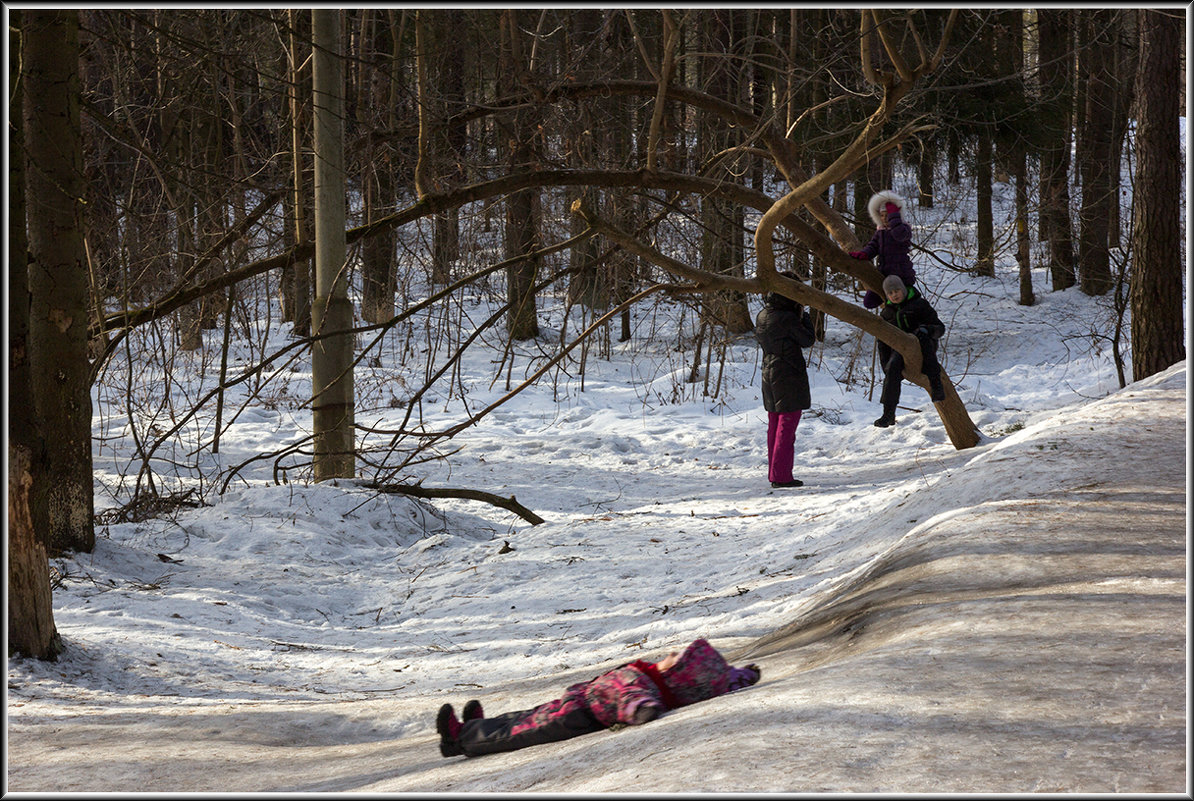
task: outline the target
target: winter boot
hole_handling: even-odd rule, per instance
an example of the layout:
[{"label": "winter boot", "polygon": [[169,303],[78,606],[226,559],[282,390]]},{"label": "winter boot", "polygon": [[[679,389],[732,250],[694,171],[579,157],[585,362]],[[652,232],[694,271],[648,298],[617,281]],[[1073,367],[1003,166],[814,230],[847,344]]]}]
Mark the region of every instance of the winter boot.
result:
[{"label": "winter boot", "polygon": [[467,702],[462,711],[462,721],[466,721],[484,718],[483,708],[480,702],[474,699]]},{"label": "winter boot", "polygon": [[793,480],[785,482],[777,482],[775,481],[771,482],[771,488],[794,488],[803,486],[803,481],[794,478]]},{"label": "winter boot", "polygon": [[464,754],[457,742],[462,724],[456,717],[451,704],[444,704],[437,713],[436,728],[437,732],[440,736],[440,749],[442,756],[448,757]]},{"label": "winter boot", "polygon": [[885,409],[882,416],[874,421],[874,426],[884,428],[891,426],[895,423],[895,417],[894,410],[889,410]]},{"label": "winter boot", "polygon": [[945,393],[940,374],[929,377],[930,391],[930,397],[933,402],[940,402],[945,400]]}]

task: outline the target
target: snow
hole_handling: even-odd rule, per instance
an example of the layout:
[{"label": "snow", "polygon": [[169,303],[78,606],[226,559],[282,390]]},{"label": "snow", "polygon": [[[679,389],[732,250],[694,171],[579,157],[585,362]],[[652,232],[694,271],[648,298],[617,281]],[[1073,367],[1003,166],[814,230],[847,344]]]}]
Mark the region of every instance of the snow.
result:
[{"label": "snow", "polygon": [[[52,560],[66,578],[55,594],[54,618],[68,650],[56,663],[8,658],[8,790],[14,792],[879,792],[1188,792],[1186,662],[1186,363],[1120,390],[1108,343],[1108,300],[1049,290],[1036,270],[1037,306],[1020,307],[1013,264],[992,280],[922,265],[921,283],[950,329],[942,347],[945,366],[984,437],[978,448],[954,450],[923,391],[907,383],[896,427],[876,429],[878,387],[871,388],[871,343],[831,320],[828,338],[808,351],[814,405],[797,431],[797,490],[772,490],[766,480],[766,419],[758,393],[758,350],[749,336],[728,343],[717,398],[684,381],[692,351],[673,352],[681,310],[669,301],[638,312],[636,338],[587,357],[583,387],[576,362],[519,394],[443,447],[448,457],[405,470],[428,487],[463,487],[512,496],[546,520],[538,527],[492,506],[466,500],[419,501],[366,489],[361,480],[314,483],[292,459],[276,484],[273,458],[247,463],[220,493],[229,469],[300,439],[309,429],[302,364],[235,420],[211,455],[212,411],[154,464],[164,487],[200,489],[207,505],[102,528],[94,553]],[[631,659],[657,657],[702,635],[735,661],[762,665],[760,685],[666,715],[648,725],[475,760],[440,758],[433,730],[438,705],[479,698],[490,713],[530,707],[570,684]],[[183,376],[203,359],[208,383],[218,367],[214,345],[206,357],[180,355],[173,381],[119,355],[97,393],[96,506],[123,504],[137,469],[129,422],[115,403],[131,368],[139,386],[170,386],[179,409],[203,391]],[[429,394],[419,410],[429,431],[444,427],[477,410],[506,393],[502,344],[496,335],[465,356],[454,386]],[[407,412],[388,403],[419,385],[420,366],[404,365],[399,331],[380,350],[383,367],[360,366],[358,423],[395,427]],[[544,342],[518,345],[512,380],[533,372],[563,325],[561,302],[547,296]],[[467,299],[469,318],[483,321],[493,298]],[[275,348],[289,341],[276,322],[261,335]]]}]

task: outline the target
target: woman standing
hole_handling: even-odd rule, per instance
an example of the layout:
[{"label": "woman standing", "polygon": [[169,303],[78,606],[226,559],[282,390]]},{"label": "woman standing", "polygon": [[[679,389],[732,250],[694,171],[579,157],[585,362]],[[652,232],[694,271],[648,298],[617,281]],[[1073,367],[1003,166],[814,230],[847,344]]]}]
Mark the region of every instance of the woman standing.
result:
[{"label": "woman standing", "polygon": [[[777,293],[769,293],[757,318],[755,333],[763,352],[762,369],[762,392],[764,408],[769,414],[768,435],[768,453],[769,479],[773,488],[801,487],[803,482],[793,477],[794,451],[794,437],[803,411],[812,405],[806,365],[802,350],[815,342],[815,336],[809,314],[797,302]],[[793,273],[782,273],[789,278],[797,279]]]}]

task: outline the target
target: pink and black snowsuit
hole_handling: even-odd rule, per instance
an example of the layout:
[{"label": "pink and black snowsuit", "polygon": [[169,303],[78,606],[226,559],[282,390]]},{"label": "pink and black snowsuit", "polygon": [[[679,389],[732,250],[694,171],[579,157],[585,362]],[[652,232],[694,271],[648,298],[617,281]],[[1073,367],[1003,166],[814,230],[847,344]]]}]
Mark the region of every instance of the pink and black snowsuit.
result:
[{"label": "pink and black snowsuit", "polygon": [[457,740],[460,750],[467,756],[516,750],[530,746],[567,739],[620,724],[632,725],[647,722],[667,710],[705,700],[758,682],[759,672],[756,667],[733,668],[705,639],[697,639],[687,647],[676,664],[662,673],[654,663],[639,661],[628,663],[587,681],[569,686],[562,697],[532,709],[463,721]]}]

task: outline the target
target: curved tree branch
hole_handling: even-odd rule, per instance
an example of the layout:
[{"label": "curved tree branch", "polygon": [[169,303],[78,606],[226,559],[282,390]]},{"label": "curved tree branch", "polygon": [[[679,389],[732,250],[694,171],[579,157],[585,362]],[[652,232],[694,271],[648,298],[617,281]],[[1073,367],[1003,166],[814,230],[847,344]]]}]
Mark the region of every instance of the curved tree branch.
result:
[{"label": "curved tree branch", "polygon": [[374,489],[383,494],[400,494],[423,499],[458,498],[484,502],[508,510],[535,526],[544,523],[544,519],[518,502],[514,496],[504,497],[484,491],[472,489],[428,488],[418,485],[394,484],[365,484],[365,488]]}]

